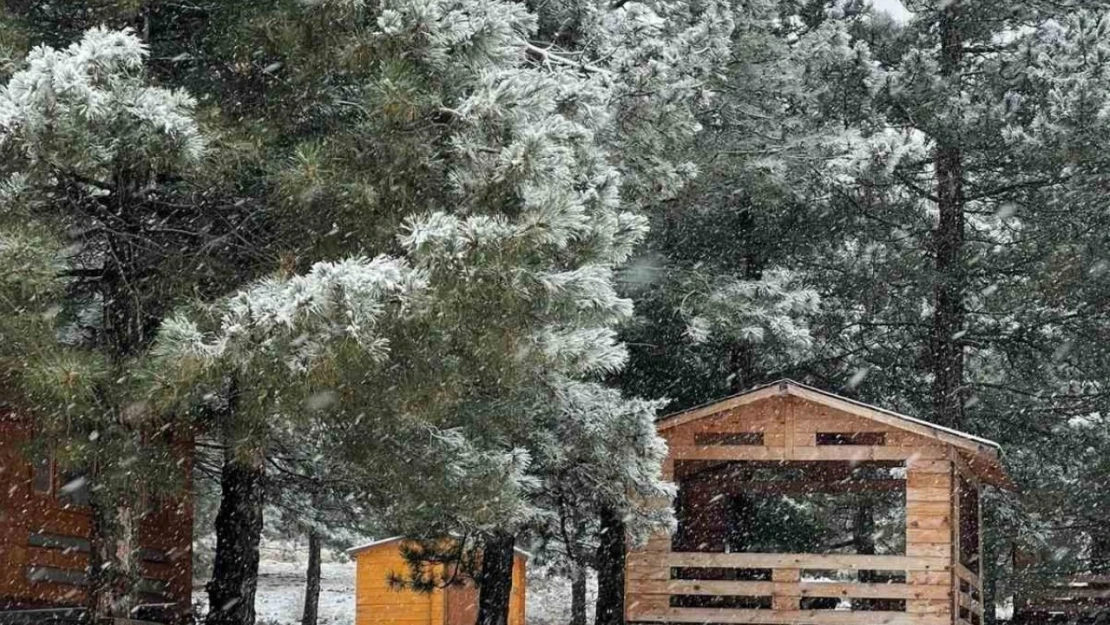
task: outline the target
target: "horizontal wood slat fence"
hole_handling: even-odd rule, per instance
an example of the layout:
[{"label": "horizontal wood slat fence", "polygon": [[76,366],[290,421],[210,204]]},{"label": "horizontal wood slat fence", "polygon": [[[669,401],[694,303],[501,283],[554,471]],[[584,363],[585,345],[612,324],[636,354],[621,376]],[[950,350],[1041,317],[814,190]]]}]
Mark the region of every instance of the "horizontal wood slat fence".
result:
[{"label": "horizontal wood slat fence", "polygon": [[[756,625],[935,625],[951,622],[948,610],[952,595],[952,573],[945,557],[861,555],[670,552],[666,553],[631,553],[628,558],[628,591],[638,599],[628,606],[628,621],[633,622],[699,623],[738,623]],[[847,600],[900,600],[914,603],[905,611],[883,610],[803,609],[803,599],[820,598]],[[887,572],[906,580],[878,583],[803,580],[803,571],[824,573],[851,571]],[[675,607],[673,597],[704,597],[771,599],[763,609],[724,607]],[[727,570],[762,573],[769,581],[749,581],[706,579],[670,579],[673,570],[691,570],[708,569],[718,573]]]}]

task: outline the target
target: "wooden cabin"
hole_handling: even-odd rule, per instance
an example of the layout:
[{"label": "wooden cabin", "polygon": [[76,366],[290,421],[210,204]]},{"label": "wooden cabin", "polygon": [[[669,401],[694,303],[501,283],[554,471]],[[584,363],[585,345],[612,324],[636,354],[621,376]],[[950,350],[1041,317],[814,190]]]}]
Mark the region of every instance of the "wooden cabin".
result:
[{"label": "wooden cabin", "polygon": [[[26,458],[32,433],[28,422],[9,413],[0,413],[0,623],[39,623],[78,617],[85,606],[91,517],[87,502],[88,493],[79,476],[63,474],[50,457]],[[192,556],[192,507],[187,498],[164,502],[147,514],[139,526],[139,560],[143,578],[138,582],[139,605],[134,617],[159,622],[183,622],[191,610]]]},{"label": "wooden cabin", "polygon": [[984,485],[1010,486],[995,443],[785,380],[661,419],[657,428],[670,446],[664,472],[679,487],[676,502],[677,530],[671,535],[657,535],[627,557],[626,616],[629,623],[734,623],[758,625],[982,625],[983,619],[980,494]]},{"label": "wooden cabin", "polygon": [[[422,592],[397,586],[395,580],[409,578],[409,566],[403,552],[404,547],[416,545],[400,537],[394,537],[353,548],[347,552],[356,559],[356,625],[474,625],[477,617],[478,590],[471,582],[455,584],[428,592]],[[508,625],[525,625],[525,577],[528,554],[518,548],[515,553]]]}]

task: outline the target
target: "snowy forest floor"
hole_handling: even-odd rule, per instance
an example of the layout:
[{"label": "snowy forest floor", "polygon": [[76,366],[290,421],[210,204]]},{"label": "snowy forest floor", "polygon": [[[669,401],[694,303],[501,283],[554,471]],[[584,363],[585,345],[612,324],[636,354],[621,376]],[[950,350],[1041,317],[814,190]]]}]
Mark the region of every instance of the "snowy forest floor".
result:
[{"label": "snowy forest floor", "polygon": [[[305,580],[306,550],[303,544],[265,541],[261,550],[260,573],[256,602],[257,622],[261,625],[299,625],[303,603]],[[322,567],[319,625],[353,625],[355,610],[355,563],[343,554],[325,552]],[[531,567],[528,572],[527,605],[527,625],[566,625],[570,620],[570,583],[568,579],[554,575],[539,567]],[[206,597],[204,586],[206,579],[197,579],[193,591],[194,600],[202,610]],[[593,602],[596,591],[596,580],[591,579],[588,603],[591,623]]]}]

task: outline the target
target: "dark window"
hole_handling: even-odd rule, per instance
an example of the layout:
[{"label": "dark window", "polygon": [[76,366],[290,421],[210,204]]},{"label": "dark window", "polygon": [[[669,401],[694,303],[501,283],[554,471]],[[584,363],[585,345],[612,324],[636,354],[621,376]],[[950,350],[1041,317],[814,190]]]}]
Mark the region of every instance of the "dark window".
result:
[{"label": "dark window", "polygon": [[169,595],[169,591],[167,582],[157,579],[143,577],[136,585],[135,590],[143,594],[161,596],[165,597]]},{"label": "dark window", "polygon": [[35,458],[33,462],[32,481],[33,492],[47,494],[53,493],[53,462],[50,455],[43,455]]},{"label": "dark window", "polygon": [[881,446],[885,445],[885,433],[881,432],[852,432],[848,433],[816,433],[816,444],[820,446]]},{"label": "dark window", "polygon": [[30,582],[45,582],[77,586],[82,586],[87,585],[88,581],[86,572],[82,571],[45,566],[32,566],[27,569],[27,577]]},{"label": "dark window", "polygon": [[84,538],[44,533],[32,533],[29,537],[28,544],[31,546],[52,549],[59,549],[70,551],[84,552],[86,553],[90,551],[90,542]]},{"label": "dark window", "polygon": [[168,555],[164,551],[147,548],[141,548],[138,553],[139,555],[139,559],[146,562],[161,563],[165,563],[169,561]]},{"label": "dark window", "polygon": [[85,506],[89,505],[89,486],[85,471],[81,470],[73,470],[62,473],[62,480],[58,492],[59,500],[68,505],[77,506]]},{"label": "dark window", "polygon": [[744,433],[729,433],[707,432],[701,432],[694,435],[694,440],[696,445],[738,446],[762,446],[764,443],[764,436],[762,432]]}]

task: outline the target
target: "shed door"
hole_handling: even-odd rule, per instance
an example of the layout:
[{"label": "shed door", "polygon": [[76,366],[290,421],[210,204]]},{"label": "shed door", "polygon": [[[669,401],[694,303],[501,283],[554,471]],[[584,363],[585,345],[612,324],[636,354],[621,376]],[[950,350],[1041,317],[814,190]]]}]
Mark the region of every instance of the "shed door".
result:
[{"label": "shed door", "polygon": [[445,589],[444,625],[475,625],[478,611],[478,594],[477,589],[470,581],[463,584],[453,585]]}]

